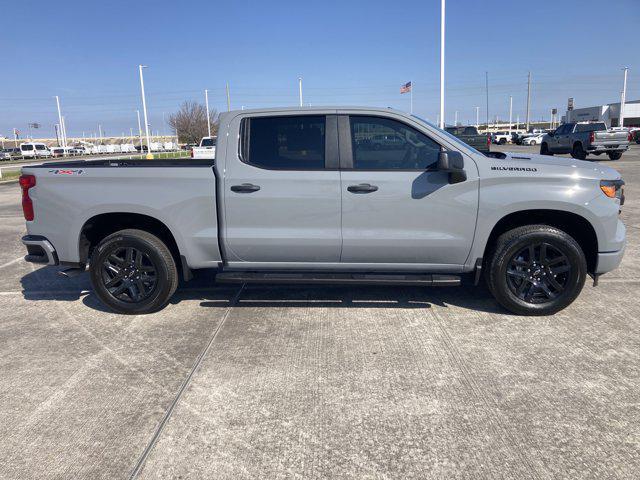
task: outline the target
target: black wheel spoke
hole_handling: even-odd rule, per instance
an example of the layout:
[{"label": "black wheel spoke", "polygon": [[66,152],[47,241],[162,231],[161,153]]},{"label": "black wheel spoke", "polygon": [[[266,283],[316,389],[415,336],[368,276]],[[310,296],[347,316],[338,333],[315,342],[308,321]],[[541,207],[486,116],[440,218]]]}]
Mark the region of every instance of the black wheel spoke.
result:
[{"label": "black wheel spoke", "polygon": [[560,266],[555,268],[551,268],[551,270],[552,274],[557,275],[570,271],[570,266],[568,265],[562,265]]},{"label": "black wheel spoke", "polygon": [[551,299],[555,297],[555,295],[544,282],[540,284],[540,288],[547,297],[547,298]]},{"label": "black wheel spoke", "polygon": [[158,282],[157,269],[149,254],[135,247],[126,246],[116,248],[108,254],[102,265],[102,282],[110,295],[119,301],[130,303],[138,303],[149,297],[155,289]]},{"label": "black wheel spoke", "polygon": [[563,291],[564,290],[564,286],[558,282],[555,278],[551,277],[549,277],[548,280],[549,284],[559,293]]},{"label": "black wheel spoke", "polygon": [[542,265],[546,265],[547,253],[547,245],[546,243],[542,243],[540,247],[540,249],[539,260]]},{"label": "black wheel spoke", "polygon": [[508,270],[507,273],[507,275],[517,278],[524,279],[528,278],[526,273],[522,271],[512,270]]}]

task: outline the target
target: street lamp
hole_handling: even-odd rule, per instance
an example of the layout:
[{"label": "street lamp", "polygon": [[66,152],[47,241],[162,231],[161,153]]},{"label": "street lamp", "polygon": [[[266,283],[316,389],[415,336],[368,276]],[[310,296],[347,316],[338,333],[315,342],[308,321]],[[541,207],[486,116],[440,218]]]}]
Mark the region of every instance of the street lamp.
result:
[{"label": "street lamp", "polygon": [[208,136],[211,137],[211,130],[210,119],[209,106],[208,95],[208,91],[209,90],[205,89],[205,98],[206,110],[207,120],[208,132]]},{"label": "street lamp", "polygon": [[145,65],[139,65],[139,72],[141,87],[141,92],[143,107],[144,119],[147,142],[148,151],[147,155],[147,159],[153,159],[153,156],[151,152],[150,138],[148,122],[148,118],[146,104],[146,100],[144,86],[143,71],[142,73],[143,68],[149,68]]}]

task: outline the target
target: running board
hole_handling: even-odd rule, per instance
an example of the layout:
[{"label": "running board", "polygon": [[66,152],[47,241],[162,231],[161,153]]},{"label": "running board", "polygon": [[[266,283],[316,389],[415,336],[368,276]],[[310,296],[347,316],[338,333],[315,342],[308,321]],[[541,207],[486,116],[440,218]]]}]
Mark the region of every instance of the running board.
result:
[{"label": "running board", "polygon": [[458,286],[462,283],[460,276],[440,274],[399,274],[347,273],[322,273],[318,272],[310,273],[256,272],[221,272],[216,275],[216,281],[220,283],[243,283],[266,284],[311,284],[334,285],[343,284],[366,285],[397,285],[420,286]]}]

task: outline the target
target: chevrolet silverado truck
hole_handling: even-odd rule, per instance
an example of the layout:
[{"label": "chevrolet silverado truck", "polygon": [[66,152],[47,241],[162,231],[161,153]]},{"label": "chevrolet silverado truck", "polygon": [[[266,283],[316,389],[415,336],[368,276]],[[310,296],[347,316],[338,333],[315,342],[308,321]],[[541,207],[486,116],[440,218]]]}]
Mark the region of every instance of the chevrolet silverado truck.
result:
[{"label": "chevrolet silverado truck", "polygon": [[570,153],[573,158],[585,160],[588,154],[600,155],[605,152],[611,160],[618,160],[628,148],[631,140],[631,136],[628,131],[617,130],[608,130],[604,122],[580,122],[563,124],[554,131],[547,134],[543,137],[540,151],[541,155],[552,155],[556,153]]},{"label": "chevrolet silverado truck", "polygon": [[[497,301],[513,313],[529,315],[553,314],[570,304],[580,293],[587,275],[597,277],[618,267],[625,247],[625,228],[618,215],[624,200],[622,179],[615,169],[570,159],[521,154],[484,155],[452,135],[419,118],[389,109],[347,108],[293,108],[233,111],[221,114],[216,159],[134,160],[78,160],[23,167],[20,181],[27,234],[23,239],[30,261],[66,267],[62,274],[75,275],[88,269],[96,296],[110,309],[127,314],[142,314],[163,308],[177,289],[179,278],[189,280],[196,269],[214,269],[216,282],[448,286],[485,281]],[[373,149],[369,140],[382,135],[398,139],[383,149]]]}]

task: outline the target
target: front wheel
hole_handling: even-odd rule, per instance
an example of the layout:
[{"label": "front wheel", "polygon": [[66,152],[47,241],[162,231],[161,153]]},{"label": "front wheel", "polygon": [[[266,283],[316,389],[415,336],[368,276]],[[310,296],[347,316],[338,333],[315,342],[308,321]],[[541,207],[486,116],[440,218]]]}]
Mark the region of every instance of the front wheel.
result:
[{"label": "front wheel", "polygon": [[562,310],[574,301],[581,291],[585,281],[587,270],[586,259],[580,246],[570,235],[554,227],[543,225],[530,225],[513,229],[500,236],[488,261],[487,282],[490,290],[498,302],[511,312],[522,315],[550,315]]},{"label": "front wheel", "polygon": [[117,313],[130,314],[143,314],[157,311],[166,305],[178,286],[178,275],[175,261],[167,246],[157,237],[149,232],[133,229],[119,231],[107,237],[100,242],[92,256],[90,264],[90,277],[96,294],[102,303]]},{"label": "front wheel", "polygon": [[540,150],[540,154],[543,155],[553,156],[553,154],[549,149],[547,143],[542,143],[541,146]]},{"label": "front wheel", "polygon": [[535,140],[532,140],[530,143],[530,145],[535,146],[537,144]]},{"label": "front wheel", "polygon": [[619,160],[621,157],[623,152],[617,151],[613,152],[609,152],[608,155],[611,161],[612,160]]}]

